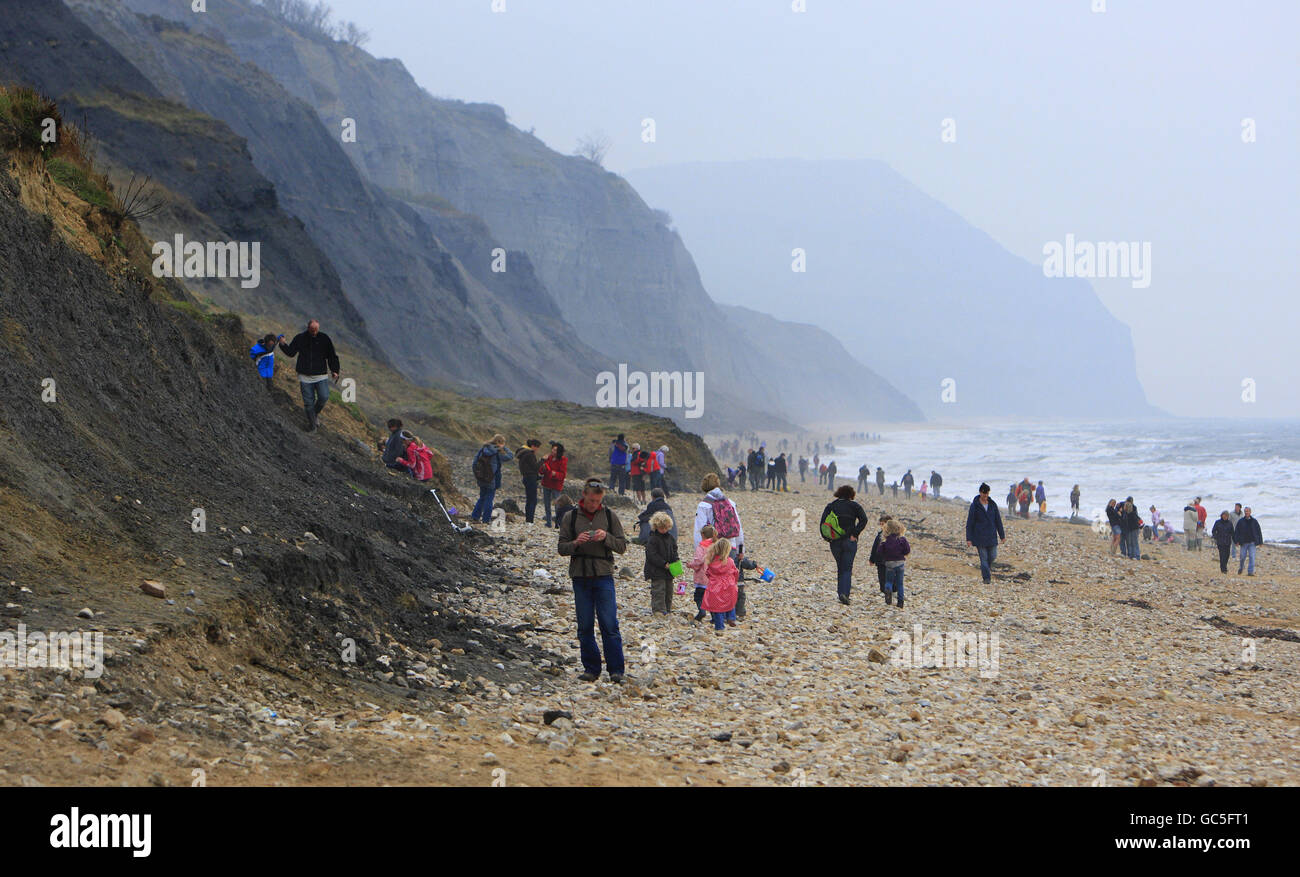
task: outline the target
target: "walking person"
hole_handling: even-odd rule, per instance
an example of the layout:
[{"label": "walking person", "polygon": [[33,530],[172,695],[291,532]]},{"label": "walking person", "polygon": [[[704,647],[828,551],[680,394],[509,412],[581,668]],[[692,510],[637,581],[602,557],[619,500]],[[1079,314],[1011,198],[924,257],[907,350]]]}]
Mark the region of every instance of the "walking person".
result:
[{"label": "walking person", "polygon": [[1214,523],[1211,534],[1219,553],[1220,572],[1227,575],[1231,547],[1234,542],[1234,531],[1229,511],[1224,510],[1221,514],[1219,519]]},{"label": "walking person", "polygon": [[909,468],[903,477],[901,481],[904,491],[905,499],[910,500],[915,479]]},{"label": "walking person", "polygon": [[1202,540],[1206,531],[1207,511],[1202,504],[1202,497],[1197,497],[1194,502],[1197,513],[1197,551],[1201,550]]},{"label": "walking person", "polygon": [[1248,566],[1247,575],[1254,576],[1255,563],[1258,547],[1263,544],[1262,533],[1258,520],[1253,517],[1251,507],[1244,507],[1243,516],[1238,522],[1234,532],[1234,540],[1239,547],[1240,556],[1238,572],[1239,576],[1243,568]]},{"label": "walking person", "polygon": [[875,475],[876,482],[878,489],[879,495],[883,496],[885,488],[886,479],[882,467],[877,467]]},{"label": "walking person", "polygon": [[806,457],[800,456],[798,460],[798,466],[801,484],[806,481],[806,473],[808,468],[809,462]]},{"label": "walking person", "polygon": [[[1234,531],[1237,523],[1241,519],[1243,511],[1243,507],[1241,503],[1235,503],[1234,508],[1230,514],[1229,519]],[[1237,556],[1237,545],[1234,540],[1231,547],[1230,558],[1234,560]]]},{"label": "walking person", "polygon": [[1075,484],[1072,489],[1070,494],[1071,512],[1071,518],[1077,517],[1080,509],[1080,499],[1081,495],[1079,485]]},{"label": "walking person", "polygon": [[819,529],[823,538],[829,543],[829,547],[836,564],[837,578],[837,594],[839,602],[844,605],[850,605],[852,570],[860,535],[870,521],[860,504],[855,501],[856,491],[846,483],[835,490],[835,498],[824,509],[820,519]]},{"label": "walking person", "polygon": [[747,613],[745,586],[739,582],[740,570],[744,561],[745,550],[743,528],[738,512],[733,501],[726,497],[720,486],[720,478],[714,473],[708,473],[702,481],[701,490],[705,494],[697,506],[692,539],[697,547],[702,539],[703,528],[713,526],[717,540],[728,540],[738,575],[735,617],[743,620]]},{"label": "walking person", "polygon": [[296,369],[299,379],[301,393],[307,417],[307,431],[317,430],[319,417],[329,400],[329,381],[339,379],[341,369],[340,362],[331,339],[320,330],[320,322],[312,318],[304,332],[297,334],[287,347],[281,340],[278,348],[290,358],[296,358]]},{"label": "walking person", "polygon": [[943,481],[942,476],[933,469],[929,481],[933,493],[934,499],[937,500],[940,498],[940,491]]},{"label": "walking person", "polygon": [[835,480],[837,468],[836,463],[832,460],[827,467],[827,476],[826,480],[828,488],[832,493],[835,489]]},{"label": "walking person", "polygon": [[[542,462],[539,472],[541,481],[545,518],[545,527],[553,527],[552,502],[563,493],[567,470],[568,461],[563,443],[551,441],[549,454]],[[553,525],[558,526],[558,516]]]},{"label": "walking person", "polygon": [[905,535],[905,529],[900,521],[892,519],[885,524],[884,532],[885,537],[880,546],[879,555],[884,565],[886,573],[886,590],[885,599],[886,605],[891,605],[896,594],[898,608],[902,609],[904,605],[904,581],[905,559],[912,552]]},{"label": "walking person", "polygon": [[624,434],[620,433],[611,443],[609,460],[610,464],[610,476],[609,487],[617,491],[620,496],[624,495],[629,482],[628,463],[629,447],[625,440]]},{"label": "walking person", "polygon": [[474,507],[471,519],[486,524],[490,523],[493,514],[495,493],[501,486],[501,472],[502,464],[513,459],[513,454],[505,448],[506,441],[503,435],[497,434],[476,453],[472,465],[472,471],[480,492],[479,498]]},{"label": "walking person", "polygon": [[1005,544],[1006,535],[997,504],[991,501],[991,487],[986,483],[980,483],[977,496],[972,502],[968,512],[965,531],[965,536],[968,547],[975,547],[978,553],[982,582],[987,585],[991,583],[991,568],[997,556],[999,542]]},{"label": "walking person", "polygon": [[1037,484],[1035,496],[1038,506],[1038,518],[1041,519],[1045,516],[1047,505],[1045,487],[1043,481],[1039,480]]},{"label": "walking person", "polygon": [[541,461],[537,457],[537,452],[541,445],[540,440],[534,438],[528,440],[524,446],[519,448],[516,453],[516,458],[524,486],[525,492],[525,522],[532,525],[535,521],[535,514],[538,498],[538,488],[540,480]]},{"label": "walking person", "polygon": [[595,637],[595,624],[599,623],[605,666],[612,682],[620,683],[624,680],[625,661],[617,611],[613,557],[626,551],[627,542],[620,520],[613,511],[602,506],[605,488],[597,479],[585,482],[581,501],[559,519],[558,554],[570,557],[569,572],[573,585],[580,654],[584,670],[579,679],[593,683],[601,677],[602,653]]},{"label": "walking person", "polygon": [[865,490],[868,481],[869,471],[869,467],[865,464],[859,467],[858,474],[857,485],[856,489],[859,493]]},{"label": "walking person", "polygon": [[264,380],[267,391],[272,390],[275,364],[275,350],[277,343],[283,341],[283,335],[278,335],[268,333],[250,349],[250,356],[257,368],[259,376]]}]

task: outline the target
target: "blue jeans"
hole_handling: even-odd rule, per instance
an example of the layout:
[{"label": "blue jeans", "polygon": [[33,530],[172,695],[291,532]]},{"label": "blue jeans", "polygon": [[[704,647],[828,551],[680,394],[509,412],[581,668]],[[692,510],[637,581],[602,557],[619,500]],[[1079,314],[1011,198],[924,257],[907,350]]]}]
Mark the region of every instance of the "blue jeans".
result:
[{"label": "blue jeans", "polygon": [[598,619],[605,656],[605,662],[610,674],[624,674],[625,664],[622,641],[617,616],[615,582],[612,575],[599,577],[573,577],[573,586],[581,659],[585,672],[598,675],[601,671],[601,650],[597,644],[594,632],[595,625]]},{"label": "blue jeans", "polygon": [[486,485],[479,483],[480,494],[471,515],[472,519],[490,524],[492,516],[496,489],[495,482],[490,482]]},{"label": "blue jeans", "polygon": [[904,598],[903,580],[905,567],[901,565],[893,568],[886,568],[886,572],[885,585],[887,594],[891,591],[896,594],[900,604]]},{"label": "blue jeans", "polygon": [[1248,566],[1248,573],[1253,574],[1255,566],[1255,562],[1257,545],[1253,543],[1240,544],[1240,557],[1238,573],[1240,574],[1243,567]]},{"label": "blue jeans", "polygon": [[839,596],[846,597],[850,596],[852,569],[858,545],[855,539],[846,536],[830,542],[830,550],[836,562],[837,570],[837,589]]},{"label": "blue jeans", "polygon": [[730,621],[734,622],[736,619],[736,611],[734,609],[727,612],[711,612],[711,615],[715,630],[725,630],[726,622]]},{"label": "blue jeans", "polygon": [[1139,537],[1140,530],[1131,530],[1124,533],[1121,538],[1121,542],[1125,549],[1125,556],[1135,560],[1141,560]]},{"label": "blue jeans", "polygon": [[976,546],[979,557],[982,579],[985,584],[990,583],[991,579],[991,567],[997,556],[998,550],[998,546],[996,543],[990,546]]},{"label": "blue jeans", "polygon": [[[560,495],[561,491],[546,487],[542,487],[542,493],[544,505],[546,527],[552,526],[552,502]],[[555,524],[558,526],[558,519]]]},{"label": "blue jeans", "polygon": [[539,479],[536,477],[525,477],[523,480],[525,491],[525,521],[528,523],[533,523],[535,518],[535,514],[538,498],[538,489]]},{"label": "blue jeans", "polygon": [[318,415],[324,408],[329,400],[330,390],[330,382],[326,380],[309,383],[300,382],[300,390],[306,412],[310,421],[314,424]]}]

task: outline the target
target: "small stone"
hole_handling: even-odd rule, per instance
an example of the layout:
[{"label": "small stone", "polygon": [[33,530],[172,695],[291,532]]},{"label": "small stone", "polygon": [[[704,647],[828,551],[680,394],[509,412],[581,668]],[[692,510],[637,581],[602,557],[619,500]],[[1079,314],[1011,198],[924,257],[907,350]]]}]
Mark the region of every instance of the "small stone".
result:
[{"label": "small stone", "polygon": [[104,725],[111,730],[116,730],[121,728],[125,721],[125,715],[117,709],[108,709],[96,722]]},{"label": "small stone", "polygon": [[160,582],[153,580],[145,580],[141,585],[141,590],[146,594],[158,598],[165,598],[165,586]]},{"label": "small stone", "polygon": [[77,616],[84,619],[90,619],[95,617],[95,612],[87,607],[81,609],[77,612]]},{"label": "small stone", "polygon": [[878,649],[874,647],[869,649],[868,656],[868,660],[873,663],[884,664],[888,663],[888,657]]}]

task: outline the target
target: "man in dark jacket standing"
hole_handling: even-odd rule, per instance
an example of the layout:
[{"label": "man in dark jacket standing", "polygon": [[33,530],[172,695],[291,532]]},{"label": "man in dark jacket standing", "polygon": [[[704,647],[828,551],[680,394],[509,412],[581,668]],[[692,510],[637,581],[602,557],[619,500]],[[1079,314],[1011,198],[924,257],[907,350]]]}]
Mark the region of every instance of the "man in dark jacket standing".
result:
[{"label": "man in dark jacket standing", "polygon": [[940,496],[940,491],[943,481],[942,476],[933,469],[929,481],[934,497],[937,500]]},{"label": "man in dark jacket standing", "polygon": [[308,432],[317,429],[319,415],[329,400],[329,380],[339,380],[340,363],[331,339],[321,331],[319,322],[314,319],[308,322],[306,331],[298,334],[287,346],[281,342],[279,346],[281,351],[291,358],[296,357],[296,370],[299,376],[300,388],[308,420]]},{"label": "man in dark jacket standing", "polygon": [[1253,517],[1251,507],[1245,507],[1242,516],[1238,521],[1234,533],[1234,542],[1240,547],[1240,554],[1238,574],[1248,565],[1247,575],[1253,576],[1257,547],[1263,544],[1262,533],[1258,520]]},{"label": "man in dark jacket standing", "polygon": [[999,543],[1005,543],[1006,537],[998,506],[990,500],[991,487],[986,483],[981,483],[977,497],[972,501],[967,518],[965,536],[968,546],[976,547],[979,557],[982,580],[985,585],[991,583],[991,567],[996,558]]},{"label": "man in dark jacket standing", "polygon": [[624,495],[630,482],[629,469],[629,448],[624,435],[619,433],[610,445],[610,462],[611,474],[609,484],[612,489],[616,489],[619,495]]},{"label": "man in dark jacket standing", "polygon": [[540,446],[540,440],[534,438],[528,440],[524,446],[518,449],[516,458],[525,489],[525,521],[529,524],[534,523],[538,494],[538,485],[540,477],[540,462],[537,457],[537,450]]},{"label": "man in dark jacket standing", "polygon": [[581,502],[570,511],[566,511],[559,522],[558,553],[571,558],[569,571],[573,584],[580,651],[584,672],[579,676],[583,681],[594,682],[600,678],[602,656],[594,635],[595,625],[599,620],[605,663],[612,682],[621,683],[624,677],[625,662],[617,615],[613,554],[626,552],[627,542],[620,520],[612,510],[603,507],[604,485],[593,479],[585,483]]}]

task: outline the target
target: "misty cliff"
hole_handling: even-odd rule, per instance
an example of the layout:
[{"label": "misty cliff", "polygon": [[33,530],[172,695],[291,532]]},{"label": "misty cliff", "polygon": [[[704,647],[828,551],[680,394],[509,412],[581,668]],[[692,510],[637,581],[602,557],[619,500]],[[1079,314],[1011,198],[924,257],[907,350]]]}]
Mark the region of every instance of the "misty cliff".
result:
[{"label": "misty cliff", "polygon": [[[670,210],[699,263],[706,282],[721,300],[815,323],[841,339],[855,355],[916,400],[929,416],[972,417],[991,415],[1110,417],[1152,414],[1137,376],[1130,330],[1107,310],[1086,280],[1045,278],[1040,267],[1017,257],[881,162],[772,160],[728,163],[699,163],[641,170],[628,175],[653,206]],[[806,273],[791,271],[792,250],[806,250]],[[955,381],[955,402],[942,401],[943,381]]]},{"label": "misty cliff", "polygon": [[[172,17],[227,44],[235,54],[270,74],[288,92],[316,109],[326,131],[339,131],[346,119],[356,120],[357,141],[340,146],[370,182],[426,210],[430,199],[445,203],[440,240],[475,243],[483,239],[469,227],[479,221],[506,250],[527,256],[521,268],[534,273],[568,323],[580,328],[580,337],[606,357],[634,368],[705,372],[711,410],[751,408],[758,416],[810,419],[915,419],[919,413],[877,375],[849,361],[856,384],[871,385],[880,405],[864,409],[832,388],[792,377],[823,352],[806,332],[789,333],[792,346],[772,344],[751,332],[744,321],[729,320],[707,293],[682,240],[625,180],[582,158],[558,153],[512,125],[500,107],[435,98],[415,83],[399,60],[379,60],[352,46],[299,34],[251,3],[235,0],[196,18],[182,0],[126,0],[135,11]],[[482,272],[485,248],[461,245],[456,254],[471,273]],[[589,402],[597,367],[574,387]]]}]

